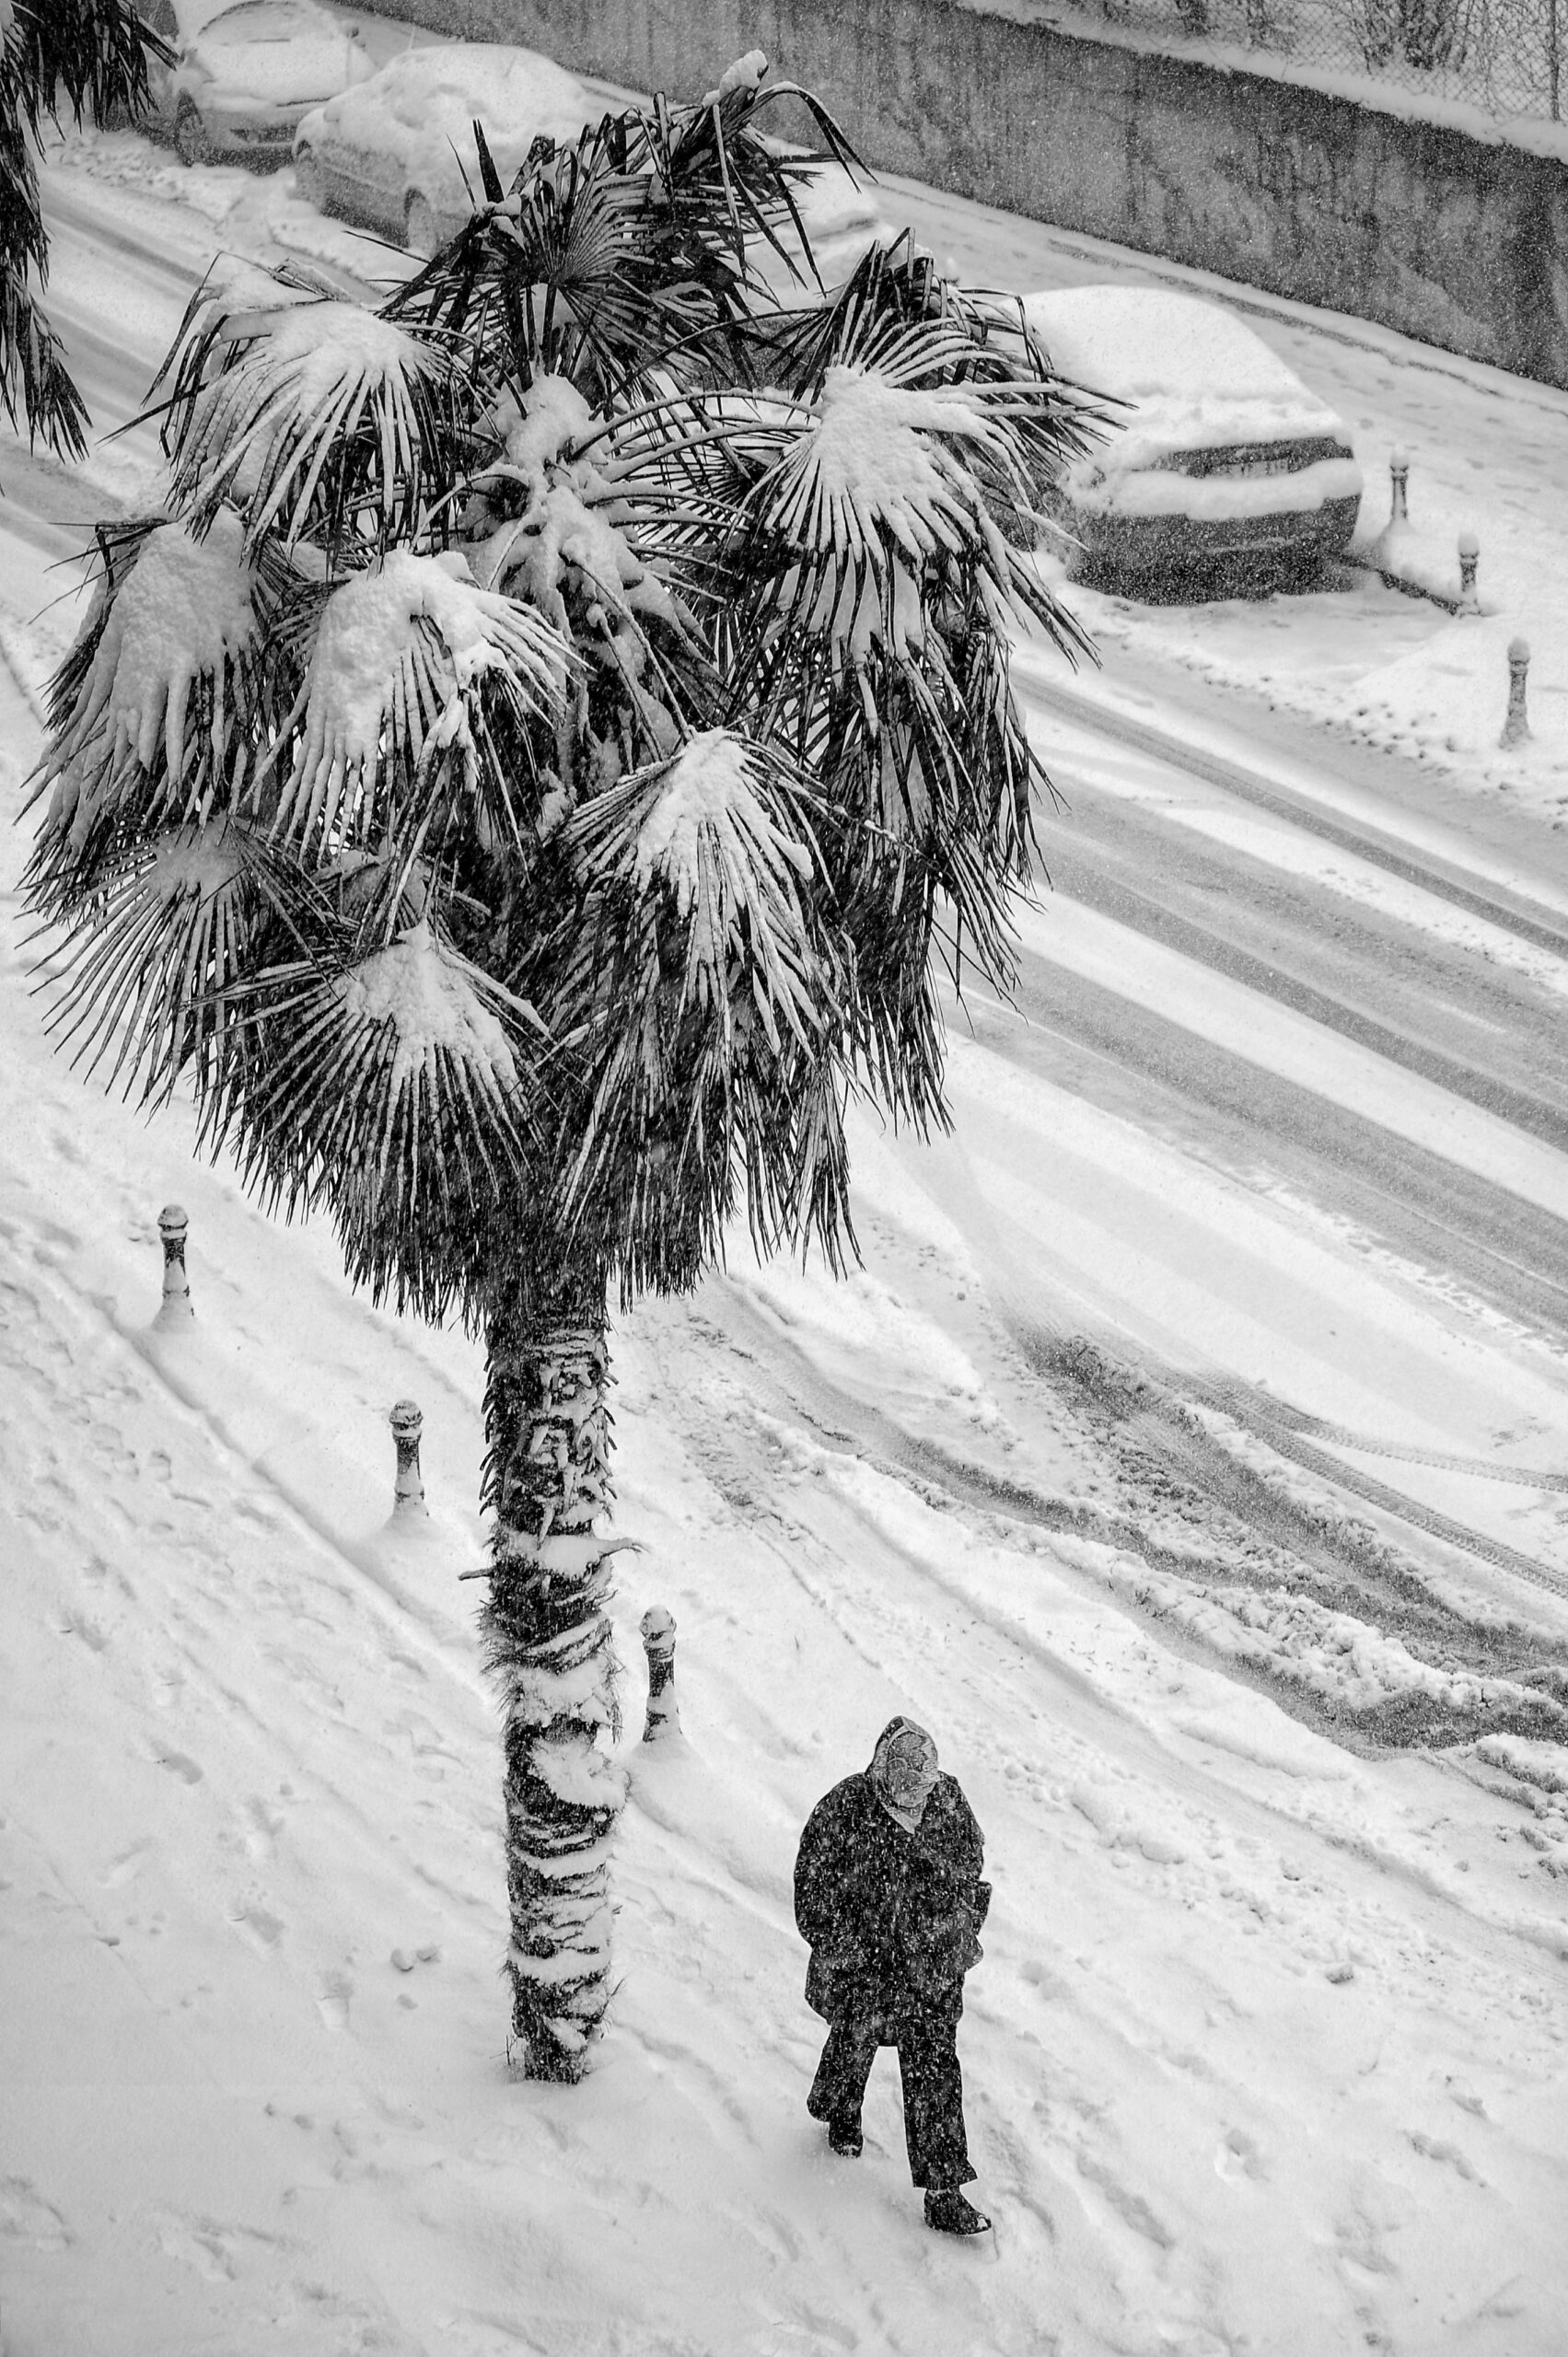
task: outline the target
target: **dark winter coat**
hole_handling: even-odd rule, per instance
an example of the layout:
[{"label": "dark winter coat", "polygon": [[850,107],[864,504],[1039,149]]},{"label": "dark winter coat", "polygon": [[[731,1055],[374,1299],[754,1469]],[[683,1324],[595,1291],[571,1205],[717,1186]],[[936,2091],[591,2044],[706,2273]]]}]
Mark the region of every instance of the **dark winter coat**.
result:
[{"label": "dark winter coat", "polygon": [[977,1934],[990,1903],[990,1886],[980,1878],[984,1852],[981,1829],[955,1778],[940,1774],[916,1829],[911,1833],[889,1813],[868,1771],[846,1777],[815,1806],[802,1835],[794,1875],[796,1926],[812,1949],[805,1991],[807,2003],[828,2021],[876,2014],[889,2020],[913,2011],[960,2009],[962,1978],[982,1953]]}]

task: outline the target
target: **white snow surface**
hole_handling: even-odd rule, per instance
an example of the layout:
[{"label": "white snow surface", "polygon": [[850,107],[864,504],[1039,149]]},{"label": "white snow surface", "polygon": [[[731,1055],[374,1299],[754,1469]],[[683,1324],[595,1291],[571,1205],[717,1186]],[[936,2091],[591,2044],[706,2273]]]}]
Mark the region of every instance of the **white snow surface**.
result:
[{"label": "white snow surface", "polygon": [[705,94],[703,102],[704,106],[717,106],[725,99],[737,91],[749,91],[757,89],[767,70],[768,61],[765,52],[755,48],[735,61],[722,74],[716,86]]},{"label": "white snow surface", "polygon": [[1248,325],[1216,304],[1172,290],[1107,284],[1028,296],[1022,308],[1054,369],[1073,383],[1109,398],[1104,440],[1070,466],[1066,479],[1076,505],[1088,510],[1220,520],[1270,513],[1314,511],[1329,500],[1359,496],[1363,479],[1353,459],[1323,459],[1288,474],[1256,478],[1191,477],[1172,462],[1202,450],[1328,436],[1346,445],[1342,422]]},{"label": "white snow surface", "polygon": [[[90,1094],[44,1046],[14,923],[0,935],[0,2315],[6,2357],[1559,2357],[1568,2282],[1568,1794],[1561,1747],[1504,1736],[1445,1754],[1365,1758],[1290,1712],[1279,1665],[1342,1701],[1410,1680],[1397,1637],[1247,1588],[1220,1540],[1139,1504],[1165,1570],[1132,1545],[1106,1463],[1011,1338],[1105,1321],[1133,1346],[1237,1373],[1366,1442],[1560,1469],[1568,1379],[1559,1356],[1315,1206],[1007,1061],[1020,1027],[978,1004],[951,1045],[956,1134],[925,1149],[854,1122],[863,1274],[755,1266],[741,1243],[695,1298],[616,1325],[618,1527],[646,1543],[610,1607],[625,1678],[627,1805],[613,1850],[615,2008],[584,2086],[543,2089],[507,2077],[498,1723],[459,1573],[481,1562],[482,1363],[463,1335],[401,1324],[347,1293],[329,1234],[267,1223],[224,1168],[192,1163],[188,1109],[147,1121]],[[873,2073],[863,2160],[835,2163],[801,2107],[819,2042],[790,1913],[790,1864],[804,1816],[900,1710],[931,1726],[983,1825],[996,1897],[960,2032],[971,2141],[994,2240],[964,2249],[925,2235],[907,2180],[891,2061]],[[1272,702],[1430,757],[1432,801],[1407,830],[1465,830],[1484,864],[1498,782],[1484,736],[1491,624],[1364,591],[1220,610],[1081,603],[1118,662],[1237,689],[1243,729]],[[1478,498],[1504,639],[1534,599],[1537,682],[1551,685],[1561,540],[1551,500],[1568,401],[1275,306],[1263,327],[1352,421],[1360,455],[1411,443],[1416,530]],[[1217,979],[1054,904],[1027,958],[1101,976],[1208,1041],[1372,1109],[1392,1136],[1432,1120],[1429,1086],[1278,1024],[1249,1030]],[[7,444],[0,590],[0,795],[14,813],[37,745],[41,679],[71,630],[35,500],[64,487]],[[265,250],[298,215],[284,185],[145,163],[122,136],[72,145],[65,191],[115,172],[120,226],[204,261],[212,219]],[[63,234],[54,292],[99,398],[184,296],[138,264],[110,266]],[[1031,225],[923,195],[935,247],[993,284],[1108,267]],[[1423,1493],[1564,1570],[1561,1498],[1433,1472]],[[679,1738],[641,1745],[637,1619],[656,1600],[677,1618]],[[1450,1562],[1446,1581],[1562,1658],[1568,1603]],[[428,1522],[392,1521],[389,1408],[422,1402]],[[158,1205],[187,1205],[194,1319],[158,1326]],[[1541,694],[1535,748],[1508,767],[1509,796],[1549,817],[1568,737]],[[1173,824],[1245,828],[1260,859],[1328,862],[1195,792]],[[1491,1167],[1497,1132],[1464,1107],[1434,1149]],[[1360,905],[1409,888],[1336,852],[1331,888]],[[94,457],[92,481],[137,495],[146,435]],[[1423,900],[1419,926],[1485,959],[1481,921]],[[1078,1518],[1052,1528],[1005,1509],[1009,1482]],[[3,829],[0,885],[12,912],[24,834]],[[1520,1140],[1539,1193],[1554,1184],[1548,1147]],[[334,268],[366,249],[313,221]],[[1112,761],[1107,791],[1154,791]]]},{"label": "white snow surface", "polygon": [[1129,287],[1109,284],[1026,296],[1023,312],[1061,374],[1123,400],[1137,402],[1179,399],[1223,412],[1256,402],[1265,415],[1307,415],[1332,423],[1333,412],[1307,396],[1295,374],[1242,320],[1197,296],[1159,287]]}]

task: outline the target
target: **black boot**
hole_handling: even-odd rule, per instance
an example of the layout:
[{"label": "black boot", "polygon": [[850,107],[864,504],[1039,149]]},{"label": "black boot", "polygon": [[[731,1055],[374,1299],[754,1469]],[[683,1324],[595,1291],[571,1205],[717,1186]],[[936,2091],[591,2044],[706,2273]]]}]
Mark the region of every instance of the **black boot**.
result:
[{"label": "black boot", "polygon": [[926,2225],[935,2231],[958,2235],[975,2235],[990,2230],[992,2221],[974,2208],[959,2189],[928,2189],[924,2196],[924,2214]]},{"label": "black boot", "polygon": [[851,2119],[829,2120],[828,2129],[828,2140],[830,2150],[837,2154],[848,2157],[858,2157],[862,2154],[864,2141],[862,2124],[859,2117]]}]

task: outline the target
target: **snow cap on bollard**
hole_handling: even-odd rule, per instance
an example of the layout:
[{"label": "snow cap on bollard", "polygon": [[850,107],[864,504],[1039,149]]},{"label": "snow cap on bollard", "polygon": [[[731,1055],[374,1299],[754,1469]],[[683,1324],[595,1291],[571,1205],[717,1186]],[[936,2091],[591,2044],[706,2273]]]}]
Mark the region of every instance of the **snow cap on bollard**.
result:
[{"label": "snow cap on bollard", "polygon": [[1467,527],[1458,534],[1458,550],[1459,571],[1459,592],[1458,610],[1460,614],[1479,614],[1481,610],[1476,586],[1476,580],[1479,560],[1479,540],[1473,530]]},{"label": "snow cap on bollard", "polygon": [[419,1458],[419,1446],[423,1424],[422,1412],[415,1402],[406,1399],[397,1402],[390,1411],[389,1421],[397,1450],[397,1469],[393,1513],[395,1516],[428,1513]]},{"label": "snow cap on bollard", "polygon": [[1390,453],[1391,506],[1388,528],[1408,525],[1407,488],[1410,461],[1408,452],[1401,447],[1396,447]]},{"label": "snow cap on bollard", "polygon": [[648,1743],[680,1732],[678,1701],[673,1686],[673,1666],[677,1627],[672,1615],[663,1607],[654,1606],[645,1610],[639,1625],[647,1660],[649,1683],[645,1722],[642,1741]]},{"label": "snow cap on bollard", "polygon": [[164,1260],[161,1303],[155,1323],[164,1328],[184,1324],[194,1318],[184,1256],[189,1222],[183,1207],[173,1203],[165,1206],[158,1215],[158,1228],[163,1246]]},{"label": "snow cap on bollard", "polygon": [[1509,667],[1509,698],[1505,719],[1499,741],[1500,749],[1512,749],[1531,737],[1526,705],[1526,687],[1530,651],[1527,642],[1520,636],[1510,641],[1507,652]]}]

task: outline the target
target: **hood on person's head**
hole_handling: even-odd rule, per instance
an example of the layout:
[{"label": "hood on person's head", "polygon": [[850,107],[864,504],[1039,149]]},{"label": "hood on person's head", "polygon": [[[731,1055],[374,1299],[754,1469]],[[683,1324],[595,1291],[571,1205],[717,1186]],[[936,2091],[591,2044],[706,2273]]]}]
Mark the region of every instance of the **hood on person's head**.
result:
[{"label": "hood on person's head", "polygon": [[890,1721],[877,1740],[869,1771],[873,1782],[891,1798],[918,1797],[922,1804],[935,1786],[938,1771],[936,1744],[927,1731],[907,1717],[899,1716]]}]

